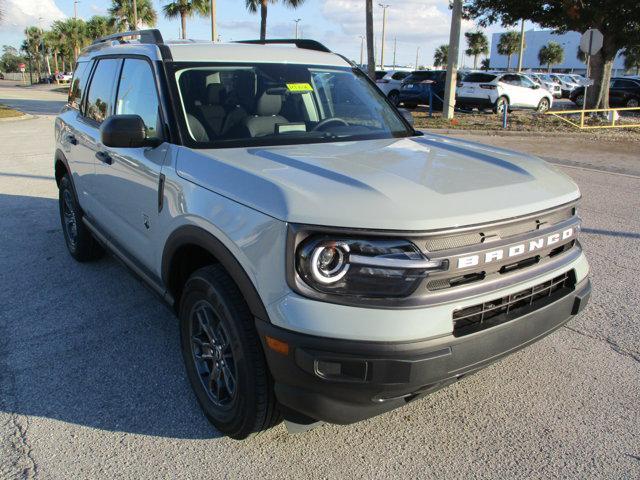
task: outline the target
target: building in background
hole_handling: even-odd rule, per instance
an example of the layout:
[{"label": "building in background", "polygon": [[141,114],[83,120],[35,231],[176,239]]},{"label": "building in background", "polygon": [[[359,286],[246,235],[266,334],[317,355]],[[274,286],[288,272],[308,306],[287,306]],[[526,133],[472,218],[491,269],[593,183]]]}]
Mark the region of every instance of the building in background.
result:
[{"label": "building in background", "polygon": [[[584,74],[587,66],[577,58],[577,51],[580,43],[581,33],[575,32],[569,32],[562,34],[557,34],[550,30],[530,30],[525,32],[525,46],[523,65],[523,70],[540,70],[547,71],[547,65],[540,65],[538,58],[538,53],[541,48],[550,42],[556,42],[564,48],[564,59],[563,63],[553,66],[553,71],[564,71]],[[490,69],[507,69],[507,56],[498,54],[497,47],[502,32],[492,34],[490,57]],[[612,75],[620,75],[624,74],[624,56],[619,52],[614,62]],[[517,68],[518,60],[518,54],[511,56],[511,69]]]}]

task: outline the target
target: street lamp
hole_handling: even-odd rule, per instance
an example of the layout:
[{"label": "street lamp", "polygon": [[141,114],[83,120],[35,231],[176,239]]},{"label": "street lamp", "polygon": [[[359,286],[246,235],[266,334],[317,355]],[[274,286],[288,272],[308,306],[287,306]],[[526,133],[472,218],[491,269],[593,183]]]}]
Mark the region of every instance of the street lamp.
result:
[{"label": "street lamp", "polygon": [[381,56],[381,62],[380,60],[381,69],[385,70],[384,69],[384,54],[385,38],[386,16],[386,9],[391,5],[387,4],[384,4],[380,3],[378,4],[383,10],[383,16],[382,35]]},{"label": "street lamp", "polygon": [[292,20],[295,22],[295,39],[298,39],[298,25],[301,20],[300,18]]},{"label": "street lamp", "polygon": [[216,39],[219,43],[219,35],[216,34],[216,0],[210,0],[210,10],[211,32],[211,36],[212,42],[216,42]]},{"label": "street lamp", "polygon": [[361,68],[363,66],[364,58],[364,46],[365,36],[361,35],[358,37],[361,39],[360,58],[360,64]]},{"label": "street lamp", "polygon": [[415,70],[418,70],[418,64],[419,56],[420,46],[418,46],[416,52]]},{"label": "street lamp", "polygon": [[74,18],[77,19],[77,4],[80,3],[80,0],[74,0]]}]

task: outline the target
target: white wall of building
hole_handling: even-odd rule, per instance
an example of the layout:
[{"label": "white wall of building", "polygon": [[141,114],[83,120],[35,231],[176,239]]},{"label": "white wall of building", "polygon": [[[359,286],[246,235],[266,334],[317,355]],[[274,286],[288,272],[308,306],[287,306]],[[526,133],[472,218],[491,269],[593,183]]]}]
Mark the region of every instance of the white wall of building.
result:
[{"label": "white wall of building", "polygon": [[[585,64],[578,60],[576,54],[580,42],[581,34],[577,32],[569,32],[562,34],[556,34],[549,30],[530,30],[525,32],[525,48],[523,60],[523,69],[542,69],[546,70],[547,65],[540,65],[538,58],[538,53],[541,48],[552,41],[558,43],[564,48],[565,54],[563,63],[553,67],[554,70],[567,69],[582,73],[586,68]],[[507,65],[507,56],[498,54],[497,47],[502,32],[492,34],[490,57],[490,68],[495,69],[506,69]],[[619,53],[614,62],[614,74],[621,74],[624,69],[624,56]],[[517,67],[518,59],[517,53],[511,57],[511,68]]]}]

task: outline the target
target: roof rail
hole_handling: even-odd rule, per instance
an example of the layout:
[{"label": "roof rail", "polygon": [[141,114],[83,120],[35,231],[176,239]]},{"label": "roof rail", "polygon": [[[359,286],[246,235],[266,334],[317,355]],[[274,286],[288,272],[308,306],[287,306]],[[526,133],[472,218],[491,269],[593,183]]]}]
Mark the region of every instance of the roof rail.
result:
[{"label": "roof rail", "polygon": [[321,43],[315,40],[305,39],[269,39],[265,40],[243,40],[234,42],[234,43],[253,44],[269,45],[270,44],[292,44],[299,48],[324,52],[331,53],[331,50],[329,49]]},{"label": "roof rail", "polygon": [[149,44],[163,44],[164,42],[162,35],[158,29],[147,29],[145,30],[137,30],[117,33],[99,38],[92,42],[93,45],[114,40],[118,40],[124,42],[123,38],[138,36],[140,43]]}]

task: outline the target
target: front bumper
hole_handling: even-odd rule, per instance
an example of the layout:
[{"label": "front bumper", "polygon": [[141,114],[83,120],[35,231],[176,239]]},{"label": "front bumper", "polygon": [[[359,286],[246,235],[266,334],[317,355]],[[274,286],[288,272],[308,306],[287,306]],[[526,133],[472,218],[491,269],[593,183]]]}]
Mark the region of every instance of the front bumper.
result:
[{"label": "front bumper", "polygon": [[[260,320],[256,322],[270,369],[275,381],[275,393],[288,419],[301,423],[319,420],[339,424],[349,424],[389,411],[454,382],[525,346],[540,339],[562,326],[581,311],[587,303],[591,289],[589,279],[584,279],[567,295],[554,302],[494,327],[461,337],[449,335],[417,342],[368,342],[334,339],[307,335],[286,330]],[[289,344],[288,354],[279,353],[268,347],[265,340],[266,335]]]}]

